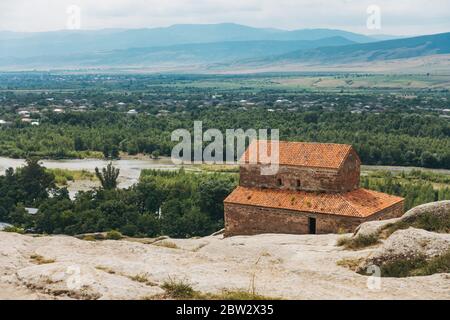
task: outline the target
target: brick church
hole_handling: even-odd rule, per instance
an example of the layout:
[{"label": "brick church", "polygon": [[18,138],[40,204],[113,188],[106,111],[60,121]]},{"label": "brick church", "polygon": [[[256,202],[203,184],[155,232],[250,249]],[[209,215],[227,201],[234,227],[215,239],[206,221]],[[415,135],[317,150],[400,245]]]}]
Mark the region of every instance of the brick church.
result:
[{"label": "brick church", "polygon": [[279,142],[279,169],[275,175],[264,175],[260,173],[264,165],[259,161],[250,161],[249,150],[259,150],[260,142],[255,140],[243,155],[240,161],[240,185],[224,200],[225,222],[225,236],[250,235],[265,233],[309,234],[320,234],[346,232],[353,232],[358,225],[366,221],[387,219],[401,216],[404,212],[404,198],[364,189],[359,187],[361,161],[352,146],[339,144],[288,142]]}]

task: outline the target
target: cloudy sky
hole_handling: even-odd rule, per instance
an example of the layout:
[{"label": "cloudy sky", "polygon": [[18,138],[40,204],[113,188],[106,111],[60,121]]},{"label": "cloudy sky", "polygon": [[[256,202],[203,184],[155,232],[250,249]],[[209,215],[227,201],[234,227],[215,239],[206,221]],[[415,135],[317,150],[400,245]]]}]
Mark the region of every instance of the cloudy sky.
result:
[{"label": "cloudy sky", "polygon": [[[159,27],[182,23],[210,23],[233,22],[258,27],[270,27],[286,29],[315,28],[334,28],[369,34],[417,35],[450,31],[450,0],[250,0],[0,0],[0,30],[21,31],[44,31],[66,29],[68,18],[67,8],[73,4],[81,8],[81,29],[124,28]],[[367,10],[372,4],[380,7],[381,29],[367,29]]]}]

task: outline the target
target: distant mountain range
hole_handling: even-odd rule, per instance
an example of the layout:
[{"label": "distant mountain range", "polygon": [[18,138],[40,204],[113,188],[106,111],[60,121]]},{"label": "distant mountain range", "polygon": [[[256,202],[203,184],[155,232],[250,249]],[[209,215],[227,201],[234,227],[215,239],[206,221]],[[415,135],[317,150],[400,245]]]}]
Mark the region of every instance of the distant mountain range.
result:
[{"label": "distant mountain range", "polygon": [[263,64],[284,63],[300,62],[303,63],[317,63],[334,64],[338,63],[342,64],[358,62],[367,62],[385,60],[404,59],[434,55],[441,54],[450,54],[450,33],[443,33],[434,35],[414,37],[368,43],[363,43],[338,46],[327,46],[309,49],[303,49],[275,56],[267,57],[262,59],[250,61]]},{"label": "distant mountain range", "polygon": [[363,43],[377,40],[366,36],[340,30],[316,29],[288,31],[276,29],[266,29],[256,28],[235,24],[211,24],[209,25],[176,25],[164,28],[122,30],[118,29],[110,29],[91,31],[61,31],[37,33],[20,33],[6,32],[0,33],[1,49],[1,56],[27,57],[31,53],[35,55],[41,55],[51,53],[55,54],[82,53],[98,51],[127,49],[132,48],[170,46],[184,44],[192,44],[237,41],[261,41],[265,40],[290,41],[316,40],[334,37],[343,37],[351,41]]},{"label": "distant mountain range", "polygon": [[177,67],[192,66],[199,70],[219,65],[223,68],[241,66],[263,66],[290,63],[314,64],[321,63],[336,63],[345,64],[357,61],[372,61],[400,59],[450,53],[450,33],[408,38],[403,38],[387,35],[372,37],[340,30],[322,29],[309,29],[289,31],[274,29],[263,29],[234,24],[217,24],[215,25],[176,25],[165,28],[122,30],[124,29],[110,29],[91,31],[63,31],[35,33],[0,32],[0,70],[61,69],[106,68],[171,66],[175,71]]},{"label": "distant mountain range", "polygon": [[144,66],[161,64],[178,65],[202,65],[218,63],[237,62],[244,60],[279,55],[298,50],[303,50],[324,47],[348,45],[354,42],[341,37],[334,37],[317,40],[305,41],[278,41],[268,40],[246,41],[234,41],[209,43],[187,44],[159,47],[132,48],[121,50],[85,52],[87,53],[59,54],[51,53],[44,55],[26,57],[0,58],[0,66],[7,64],[29,67],[38,66],[52,68],[77,67],[93,67]]}]

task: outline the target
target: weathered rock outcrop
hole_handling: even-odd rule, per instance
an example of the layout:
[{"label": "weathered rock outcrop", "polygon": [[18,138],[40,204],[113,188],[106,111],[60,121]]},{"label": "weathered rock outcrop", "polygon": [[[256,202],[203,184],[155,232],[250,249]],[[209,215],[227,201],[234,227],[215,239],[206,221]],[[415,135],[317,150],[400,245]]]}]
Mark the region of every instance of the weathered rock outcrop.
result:
[{"label": "weathered rock outcrop", "polygon": [[401,259],[406,260],[411,260],[415,258],[422,257],[427,260],[441,255],[450,250],[450,234],[442,234],[430,232],[420,229],[411,228],[403,230],[399,230],[395,232],[383,243],[381,247],[377,249],[365,263],[366,266],[372,264],[378,266]]},{"label": "weathered rock outcrop", "polygon": [[412,224],[419,219],[431,216],[442,222],[450,220],[450,201],[446,200],[446,201],[435,202],[421,205],[414,208],[405,213],[402,217],[394,219],[377,221],[372,221],[366,222],[360,225],[356,230],[353,237],[362,236],[368,236],[377,235],[386,227],[391,224],[399,222],[403,222],[407,224]]},{"label": "weathered rock outcrop", "polygon": [[435,217],[441,220],[448,219],[450,218],[450,200],[445,200],[447,201],[442,201],[425,204],[416,207],[410,210],[401,217],[402,222],[411,223],[424,216],[431,214]]},{"label": "weathered rock outcrop", "polygon": [[[361,224],[351,238],[347,239],[349,243],[361,243],[364,239],[368,243],[381,243],[379,247],[368,256],[360,261],[356,270],[362,272],[370,266],[376,265],[386,271],[388,276],[405,276],[419,274],[430,274],[434,272],[441,272],[448,269],[445,262],[439,262],[439,269],[425,271],[420,268],[428,264],[433,265],[432,259],[438,257],[438,261],[446,261],[450,248],[450,234],[444,233],[449,229],[450,213],[450,201],[442,201],[426,204],[413,208],[400,218],[382,221],[372,221]],[[438,231],[431,232],[426,230]]]},{"label": "weathered rock outcrop", "polygon": [[221,293],[222,289],[247,291],[254,287],[259,295],[289,299],[448,299],[448,275],[438,274],[432,276],[398,279],[389,278],[382,281],[382,290],[373,290],[367,284],[367,278],[337,264],[341,259],[359,259],[373,252],[373,248],[362,251],[348,251],[334,245],[340,235],[265,235],[225,238],[216,236],[194,239],[168,239],[151,244],[125,240],[113,241],[86,241],[64,236],[38,237],[0,232],[0,299],[136,299],[153,298],[163,293],[162,285],[168,278],[188,281],[196,291],[204,293]]},{"label": "weathered rock outcrop", "polygon": [[[95,267],[88,265],[74,265],[73,262],[61,262],[32,266],[19,270],[16,274],[18,280],[29,289],[40,291],[51,296],[61,296],[80,300],[107,299],[122,299],[139,297],[143,298],[165,293],[162,289],[155,284],[141,285],[140,281],[134,281],[133,276],[124,274],[117,274],[112,270],[104,269],[100,266]],[[130,292],[130,296],[126,296],[124,288]],[[144,279],[144,275],[140,276]]]},{"label": "weathered rock outcrop", "polygon": [[362,236],[367,237],[377,235],[386,227],[399,221],[400,221],[400,218],[393,218],[395,219],[381,220],[371,221],[363,223],[356,229],[354,235],[353,233],[353,237]]}]

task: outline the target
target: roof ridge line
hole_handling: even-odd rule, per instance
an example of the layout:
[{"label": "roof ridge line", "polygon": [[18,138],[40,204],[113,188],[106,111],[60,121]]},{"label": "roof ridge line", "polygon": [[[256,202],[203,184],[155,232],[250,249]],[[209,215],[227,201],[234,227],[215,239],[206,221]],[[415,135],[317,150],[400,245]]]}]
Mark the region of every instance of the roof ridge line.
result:
[{"label": "roof ridge line", "polygon": [[280,140],[259,139],[255,139],[251,142],[255,141],[259,142],[264,141],[269,141],[267,142],[273,141],[277,141],[280,143],[284,143],[303,144],[315,144],[330,145],[347,146],[352,147],[352,145],[351,144],[343,143],[325,142],[304,141],[298,141]]},{"label": "roof ridge line", "polygon": [[345,155],[341,161],[338,167],[338,169],[339,171],[342,167],[345,161],[353,148],[353,146],[351,145],[345,145],[348,146],[348,149]]},{"label": "roof ridge line", "polygon": [[[355,212],[356,212],[358,217],[362,217],[359,210],[358,210],[354,207],[350,201],[349,201],[343,196],[344,194],[340,192],[341,193],[338,193],[341,199],[351,207],[354,211]],[[357,190],[359,189],[354,189]]]}]

